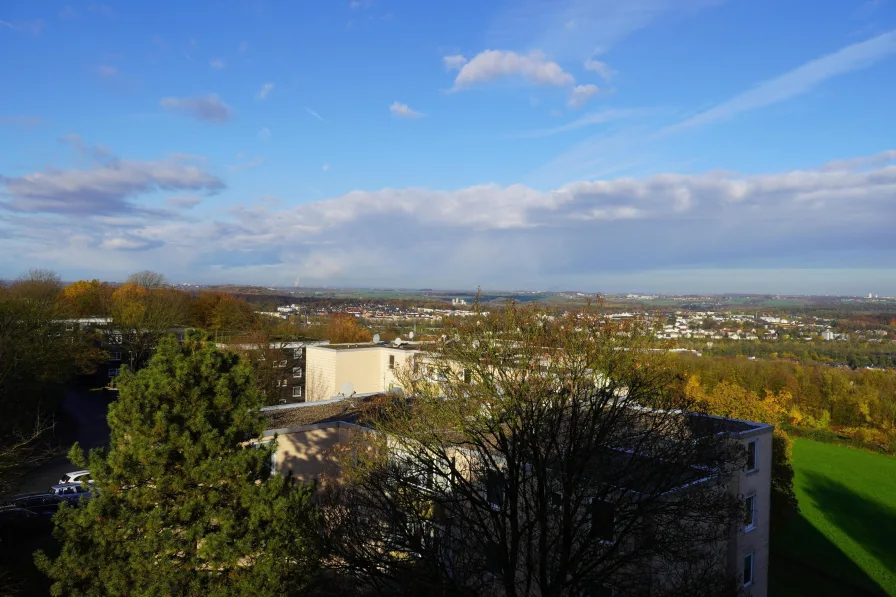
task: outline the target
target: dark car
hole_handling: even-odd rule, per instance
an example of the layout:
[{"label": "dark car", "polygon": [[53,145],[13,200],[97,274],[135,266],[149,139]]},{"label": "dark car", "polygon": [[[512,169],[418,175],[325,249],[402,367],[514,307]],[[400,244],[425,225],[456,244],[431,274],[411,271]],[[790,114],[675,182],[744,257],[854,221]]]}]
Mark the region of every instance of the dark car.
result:
[{"label": "dark car", "polygon": [[56,513],[60,504],[68,501],[64,496],[46,493],[29,493],[15,496],[6,501],[6,505],[28,510],[37,514],[47,516],[51,516]]},{"label": "dark car", "polygon": [[32,535],[37,532],[42,532],[46,530],[49,524],[46,518],[35,512],[24,508],[13,506],[0,506],[0,541],[5,541]]}]

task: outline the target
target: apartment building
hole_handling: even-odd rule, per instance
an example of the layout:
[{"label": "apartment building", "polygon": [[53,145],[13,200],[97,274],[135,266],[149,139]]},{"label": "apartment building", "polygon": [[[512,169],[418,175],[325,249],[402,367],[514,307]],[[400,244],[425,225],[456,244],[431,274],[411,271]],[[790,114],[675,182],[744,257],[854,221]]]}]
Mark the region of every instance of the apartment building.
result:
[{"label": "apartment building", "polygon": [[311,402],[325,400],[338,396],[386,392],[400,385],[396,374],[403,368],[410,366],[414,357],[422,353],[418,343],[397,340],[393,342],[380,342],[314,345],[307,348],[306,369],[307,369],[306,392],[307,401]]},{"label": "apartment building", "polygon": [[[264,409],[268,429],[264,435],[270,440],[277,438],[274,468],[279,474],[292,474],[301,481],[328,481],[340,476],[339,455],[341,451],[356,449],[357,432],[371,432],[364,419],[364,405],[376,400],[381,394],[356,394],[352,397],[339,397],[293,405],[274,406]],[[747,459],[745,469],[731,479],[728,491],[744,500],[744,520],[732,532],[725,548],[726,564],[730,577],[738,576],[743,584],[745,594],[754,597],[766,597],[768,589],[770,497],[771,485],[772,425],[715,417],[706,417],[713,425],[734,437],[746,449]],[[335,348],[332,354],[342,354],[341,350],[359,350]],[[372,349],[363,354],[379,354]],[[390,353],[382,352],[387,358]]]},{"label": "apartment building", "polygon": [[215,345],[220,349],[230,350],[243,354],[256,363],[260,382],[264,393],[265,405],[277,405],[306,402],[307,396],[307,352],[309,348],[328,344],[328,341],[308,340],[306,341],[272,342],[264,344],[250,343],[219,343]]}]

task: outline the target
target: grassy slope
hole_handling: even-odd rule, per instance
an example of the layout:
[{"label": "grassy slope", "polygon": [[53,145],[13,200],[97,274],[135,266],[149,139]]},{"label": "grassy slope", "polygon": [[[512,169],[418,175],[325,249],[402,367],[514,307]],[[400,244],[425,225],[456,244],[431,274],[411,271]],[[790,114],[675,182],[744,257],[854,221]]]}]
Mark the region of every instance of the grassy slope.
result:
[{"label": "grassy slope", "polygon": [[896,459],[855,449],[797,438],[794,447],[794,464],[796,472],[796,490],[802,513],[785,531],[773,539],[773,553],[771,576],[773,597],[796,595],[896,595]]}]

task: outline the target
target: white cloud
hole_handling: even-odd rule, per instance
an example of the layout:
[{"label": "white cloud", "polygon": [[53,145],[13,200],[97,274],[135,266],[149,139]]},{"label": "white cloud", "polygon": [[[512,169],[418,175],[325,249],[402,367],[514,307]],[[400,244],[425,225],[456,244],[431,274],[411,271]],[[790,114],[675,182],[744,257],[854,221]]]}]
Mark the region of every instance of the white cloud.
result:
[{"label": "white cloud", "polygon": [[32,115],[16,115],[8,116],[0,115],[0,125],[6,125],[19,126],[25,128],[33,128],[38,126],[42,123],[42,119],[40,117]]},{"label": "white cloud", "polygon": [[421,112],[411,109],[407,104],[402,104],[396,101],[388,108],[392,114],[392,115],[401,118],[420,118],[426,115]]},{"label": "white cloud", "polygon": [[568,106],[572,108],[579,108],[583,106],[595,95],[599,92],[599,88],[595,85],[591,84],[586,84],[584,85],[578,85],[572,89],[568,102]]},{"label": "white cloud", "polygon": [[257,157],[238,163],[228,166],[228,172],[235,173],[251,169],[261,165],[264,161],[264,157]]},{"label": "white cloud", "polygon": [[448,70],[457,70],[467,63],[467,59],[461,55],[454,55],[450,56],[445,56],[443,59],[443,63],[447,71]]},{"label": "white cloud", "polygon": [[265,83],[256,94],[256,99],[261,100],[265,100],[274,88],[276,86],[272,83]]},{"label": "white cloud", "polygon": [[118,69],[114,66],[106,65],[101,65],[96,68],[96,71],[99,76],[105,78],[112,78],[116,77],[119,73]]},{"label": "white cloud", "polygon": [[170,97],[163,98],[160,103],[163,108],[170,111],[180,113],[191,117],[199,121],[217,123],[222,123],[231,120],[235,115],[232,109],[215,94],[182,98]]},{"label": "white cloud", "polygon": [[829,162],[823,165],[821,171],[847,171],[872,166],[878,167],[891,162],[896,162],[896,150],[886,150],[870,156],[864,156],[843,160],[837,160]]},{"label": "white cloud", "polygon": [[636,109],[610,109],[599,112],[588,113],[576,119],[565,124],[554,127],[543,129],[539,129],[511,134],[509,138],[536,138],[545,137],[599,124],[603,124],[620,120],[639,117],[651,114],[655,110],[645,109]]},{"label": "white cloud", "polygon": [[210,68],[217,70],[222,70],[226,68],[226,62],[222,59],[211,59],[210,62]]},{"label": "white cloud", "polygon": [[454,82],[454,89],[463,89],[478,84],[491,82],[505,77],[518,77],[532,85],[560,86],[562,87],[574,85],[574,78],[555,62],[547,60],[543,53],[536,51],[523,55],[512,51],[496,50],[485,50],[462,66]]},{"label": "white cloud", "polygon": [[18,177],[0,177],[0,181],[10,199],[6,201],[0,201],[0,207],[22,212],[72,214],[110,214],[139,211],[139,207],[131,201],[135,197],[156,191],[177,190],[216,192],[226,188],[220,179],[197,166],[174,159],[153,161],[113,160],[85,170],[65,170],[51,169]]},{"label": "white cloud", "polygon": [[322,171],[327,172],[325,171],[329,171],[331,166],[330,165],[329,163],[324,163],[322,166]]},{"label": "white cloud", "polygon": [[169,205],[176,208],[188,209],[194,207],[203,201],[202,197],[194,195],[181,195],[166,198],[165,202]]},{"label": "white cloud", "polygon": [[26,20],[12,21],[0,20],[0,27],[2,27],[15,31],[28,33],[36,36],[42,33],[44,26],[44,20],[36,19],[34,20]]},{"label": "white cloud", "polygon": [[306,106],[305,108],[306,112],[318,120],[327,124],[328,124],[328,122],[314,110]]},{"label": "white cloud", "polygon": [[272,135],[271,131],[266,127],[262,127],[258,132],[258,138],[263,142],[268,142]]},{"label": "white cloud", "polygon": [[146,249],[152,247],[154,244],[148,241],[131,236],[119,236],[103,240],[100,245],[103,249],[118,250],[137,250]]},{"label": "white cloud", "polygon": [[589,71],[597,74],[605,80],[609,79],[616,73],[604,62],[593,57],[587,58],[584,63],[584,68]]},{"label": "white cloud", "polygon": [[[0,251],[25,262],[77,271],[86,263],[123,273],[164,263],[168,276],[185,280],[287,284],[300,276],[304,283],[363,286],[548,287],[606,290],[610,284],[633,284],[636,291],[675,281],[670,272],[680,272],[688,282],[664,288],[674,291],[729,291],[746,285],[735,272],[746,271],[755,285],[745,291],[800,291],[792,273],[825,264],[826,283],[819,273],[819,286],[833,292],[859,278],[855,263],[862,261],[865,281],[880,280],[875,292],[896,292],[892,275],[896,251],[892,239],[892,222],[896,220],[896,150],[889,151],[832,162],[813,169],[745,175],[733,172],[665,173],[647,177],[577,181],[546,190],[520,185],[485,184],[450,190],[412,188],[353,191],[337,197],[290,206],[267,203],[214,213],[211,220],[185,218],[183,212],[198,199],[193,194],[217,190],[224,184],[195,165],[169,159],[156,162],[128,162],[76,171],[49,170],[25,177],[0,179],[2,190],[14,203],[0,203]],[[147,216],[135,203],[138,195],[171,189],[187,193],[165,201],[178,212]],[[0,264],[0,274],[13,274],[11,264]],[[866,268],[888,268],[890,278]]]},{"label": "white cloud", "polygon": [[580,62],[583,57],[591,55],[596,45],[609,50],[634,33],[670,15],[678,19],[689,16],[702,9],[720,5],[724,0],[517,0],[503,4],[505,8],[494,13],[493,22],[485,35],[491,42],[502,47],[540,48],[556,59]]},{"label": "white cloud", "polygon": [[771,105],[810,91],[828,79],[871,66],[876,62],[896,53],[896,29],[865,41],[847,46],[833,53],[811,61],[778,77],[767,81],[729,100],[702,112],[680,123],[667,128],[664,132],[668,133],[715,122],[727,120],[741,113]]}]

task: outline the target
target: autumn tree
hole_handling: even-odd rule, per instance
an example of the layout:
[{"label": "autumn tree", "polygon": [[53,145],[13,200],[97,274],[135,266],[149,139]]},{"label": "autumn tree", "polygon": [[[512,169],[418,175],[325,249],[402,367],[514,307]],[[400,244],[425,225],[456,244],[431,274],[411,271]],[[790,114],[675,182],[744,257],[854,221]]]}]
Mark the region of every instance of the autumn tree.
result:
[{"label": "autumn tree", "polygon": [[90,317],[104,317],[108,315],[111,303],[111,296],[114,289],[107,283],[94,279],[89,281],[81,280],[68,285],[63,289],[61,297],[66,313],[73,317],[79,318]]},{"label": "autumn tree", "polygon": [[57,300],[61,289],[58,276],[45,270],[32,270],[7,288],[0,288],[0,495],[11,488],[18,474],[39,461],[47,452],[47,433],[53,426],[55,414],[65,390],[65,384],[74,374],[91,371],[102,355],[75,330],[70,330],[62,318],[64,314]]},{"label": "autumn tree", "polygon": [[315,565],[314,549],[305,536],[315,514],[309,504],[310,488],[296,485],[291,476],[271,475],[270,465],[276,442],[259,443],[264,426],[259,409],[261,401],[253,381],[251,367],[234,354],[218,352],[212,344],[201,341],[199,332],[191,332],[181,347],[171,336],[162,341],[147,367],[136,373],[128,371],[121,376],[119,399],[109,407],[111,439],[107,450],[94,449],[86,459],[76,445],[69,456],[77,467],[90,468],[95,484],[94,498],[86,505],[62,508],[54,519],[61,552],[56,559],[39,553],[37,564],[53,580],[52,595],[159,596],[299,595]]},{"label": "autumn tree", "polygon": [[[791,403],[792,398],[788,392],[775,393],[767,389],[762,397],[730,381],[721,381],[710,393],[703,389],[697,376],[688,379],[685,391],[690,398],[713,414],[728,417],[754,421],[775,425],[780,425],[788,414],[787,405]],[[773,433],[771,478],[770,525],[773,532],[783,528],[787,521],[799,514],[799,507],[794,488],[794,472],[792,464],[792,441],[787,432],[778,426]]]},{"label": "autumn tree", "polygon": [[112,320],[104,329],[109,345],[121,345],[123,353],[128,354],[127,363],[132,369],[138,369],[144,365],[152,354],[153,349],[161,337],[171,332],[172,328],[185,323],[189,315],[190,298],[186,293],[162,286],[158,279],[165,280],[159,275],[148,271],[133,275],[132,280],[118,287],[111,295],[110,315]]},{"label": "autumn tree", "polygon": [[227,294],[215,292],[202,292],[193,301],[190,308],[191,322],[194,326],[213,331],[227,333],[234,335],[246,333],[257,324],[257,319],[250,304],[244,300]]},{"label": "autumn tree", "polygon": [[327,328],[327,337],[331,343],[368,342],[372,340],[372,333],[358,324],[357,318],[350,314],[346,313],[334,313],[329,316]]},{"label": "autumn tree", "polygon": [[726,567],[726,543],[737,520],[742,520],[743,502],[727,490],[730,479],[743,468],[743,448],[727,432],[722,420],[698,416],[700,408],[679,390],[676,374],[660,354],[649,351],[649,336],[640,322],[615,323],[590,312],[554,318],[537,307],[520,307],[512,303],[503,310],[446,323],[445,336],[412,365],[398,372],[405,395],[388,395],[365,412],[372,433],[359,433],[344,454],[345,483],[329,485],[324,528],[333,568],[383,594],[584,596],[597,594],[718,596],[735,592],[736,573]]}]

